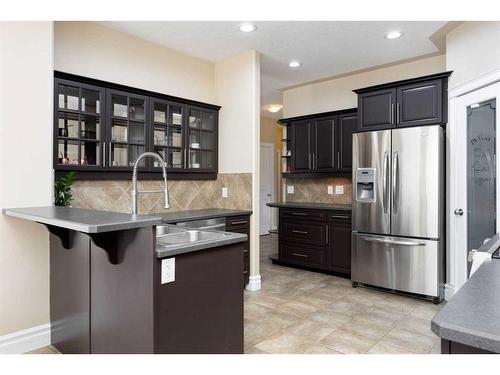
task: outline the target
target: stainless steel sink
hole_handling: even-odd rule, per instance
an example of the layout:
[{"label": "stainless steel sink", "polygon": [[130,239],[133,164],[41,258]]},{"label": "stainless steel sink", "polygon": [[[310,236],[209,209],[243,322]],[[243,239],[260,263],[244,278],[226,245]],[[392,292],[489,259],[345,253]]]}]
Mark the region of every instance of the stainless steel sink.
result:
[{"label": "stainless steel sink", "polygon": [[195,230],[184,230],[183,232],[171,233],[166,234],[157,236],[157,242],[162,245],[172,245],[187,244],[196,242],[216,240],[224,238],[226,234],[222,232],[214,232]]}]

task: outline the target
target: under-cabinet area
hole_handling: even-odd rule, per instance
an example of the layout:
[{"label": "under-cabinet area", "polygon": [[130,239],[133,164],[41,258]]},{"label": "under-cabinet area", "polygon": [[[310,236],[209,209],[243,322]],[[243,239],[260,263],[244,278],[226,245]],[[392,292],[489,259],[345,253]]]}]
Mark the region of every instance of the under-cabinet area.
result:
[{"label": "under-cabinet area", "polygon": [[[55,72],[54,95],[54,167],[57,175],[70,170],[78,171],[83,178],[124,178],[131,171],[138,156],[145,152],[158,153],[164,160],[171,177],[181,179],[215,179],[218,171],[218,106],[173,97],[138,89],[63,73]],[[160,162],[156,160],[141,161],[137,169],[151,178],[160,177],[161,167]]]}]

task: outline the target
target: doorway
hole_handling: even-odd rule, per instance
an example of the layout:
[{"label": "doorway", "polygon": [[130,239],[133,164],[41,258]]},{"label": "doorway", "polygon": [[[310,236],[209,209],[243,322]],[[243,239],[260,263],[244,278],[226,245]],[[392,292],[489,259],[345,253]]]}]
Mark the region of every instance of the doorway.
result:
[{"label": "doorway", "polygon": [[450,122],[448,128],[449,152],[448,163],[449,167],[447,220],[448,226],[448,258],[446,294],[448,300],[467,280],[470,268],[467,258],[469,252],[477,249],[487,240],[499,231],[500,187],[499,149],[500,133],[499,135],[500,114],[498,110],[498,104],[500,100],[500,82],[496,82],[450,98]]},{"label": "doorway", "polygon": [[275,192],[275,188],[274,184],[275,178],[274,174],[275,164],[275,154],[274,156],[275,147],[273,143],[269,143],[261,142],[260,151],[260,218],[259,222],[260,230],[260,235],[264,235],[269,234],[269,232],[274,226],[274,211],[269,207],[266,204],[274,200]]}]

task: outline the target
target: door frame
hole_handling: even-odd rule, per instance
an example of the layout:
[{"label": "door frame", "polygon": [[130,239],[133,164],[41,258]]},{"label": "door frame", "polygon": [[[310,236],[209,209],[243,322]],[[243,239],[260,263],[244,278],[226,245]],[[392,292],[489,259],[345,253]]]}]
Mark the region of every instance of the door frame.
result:
[{"label": "door frame", "polygon": [[[500,93],[500,88],[496,88],[500,83],[500,69],[468,82],[449,91],[449,121],[446,134],[447,144],[446,159],[447,171],[446,228],[446,243],[447,263],[446,270],[445,299],[449,300],[467,280],[468,276],[467,247],[464,235],[467,231],[467,187],[466,183],[467,173],[463,167],[466,163],[466,153],[452,152],[452,147],[456,150],[466,150],[466,128],[463,123],[463,109],[469,101],[474,102],[484,101],[493,98],[492,93],[496,92]],[[496,136],[497,150],[497,176],[500,176],[500,162],[500,130]],[[500,217],[500,183],[497,182],[497,219]],[[457,216],[453,213],[455,208],[462,208],[465,213],[461,216]],[[500,111],[497,109],[497,129],[500,129]],[[497,220],[497,231],[499,230],[500,224]],[[499,102],[500,96],[496,96]]]},{"label": "door frame", "polygon": [[[262,147],[270,149],[273,159],[273,165],[271,169],[271,195],[270,200],[272,202],[276,200],[276,170],[275,172],[276,167],[275,163],[276,161],[275,144],[270,142],[260,142],[260,147]],[[269,208],[270,210],[270,225],[269,230],[273,230],[277,228],[276,218],[276,214],[274,209]],[[260,184],[264,180],[260,177]],[[260,217],[259,219],[259,233],[260,231]],[[260,192],[260,185],[259,187],[259,194]],[[259,201],[260,199],[260,193],[259,195]]]}]

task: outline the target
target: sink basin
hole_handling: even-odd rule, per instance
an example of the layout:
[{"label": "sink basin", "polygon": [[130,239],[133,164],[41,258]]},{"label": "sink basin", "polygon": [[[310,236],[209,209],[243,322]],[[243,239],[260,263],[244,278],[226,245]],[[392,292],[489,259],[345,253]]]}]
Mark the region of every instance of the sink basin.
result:
[{"label": "sink basin", "polygon": [[226,234],[222,232],[214,232],[195,230],[183,230],[185,231],[174,233],[168,233],[163,235],[157,236],[157,243],[164,245],[173,245],[186,244],[195,242],[208,241],[220,239],[225,238]]},{"label": "sink basin", "polygon": [[186,230],[174,225],[158,225],[156,228],[156,233],[157,237],[159,237],[168,234],[183,232]]}]

